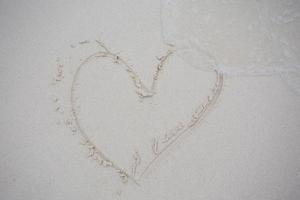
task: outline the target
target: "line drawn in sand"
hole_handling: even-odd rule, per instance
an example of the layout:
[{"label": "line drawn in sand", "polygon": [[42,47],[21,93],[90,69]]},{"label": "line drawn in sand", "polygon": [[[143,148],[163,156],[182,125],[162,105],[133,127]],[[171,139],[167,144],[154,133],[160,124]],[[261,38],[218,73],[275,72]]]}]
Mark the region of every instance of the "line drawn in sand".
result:
[{"label": "line drawn in sand", "polygon": [[[173,128],[167,131],[159,137],[153,137],[152,147],[148,147],[153,151],[153,158],[149,161],[144,161],[138,151],[137,149],[133,155],[133,163],[131,169],[131,173],[127,171],[106,155],[98,148],[85,131],[79,119],[75,102],[75,98],[74,94],[76,89],[76,85],[79,76],[84,67],[92,60],[103,59],[109,59],[111,62],[122,66],[127,73],[133,84],[134,89],[140,100],[153,97],[157,91],[157,87],[160,75],[169,58],[174,54],[176,48],[172,45],[168,45],[169,49],[164,56],[157,58],[159,62],[155,69],[150,87],[147,87],[140,78],[131,65],[126,62],[121,56],[109,50],[102,42],[95,40],[95,42],[100,50],[90,55],[83,59],[76,69],[70,80],[71,82],[69,100],[70,108],[64,108],[64,110],[70,110],[70,116],[65,119],[65,125],[71,129],[72,133],[76,133],[82,137],[82,142],[80,143],[88,148],[88,156],[97,162],[101,166],[113,169],[120,177],[123,183],[127,183],[128,179],[137,185],[140,185],[139,182],[146,173],[157,160],[159,158],[186,133],[199,124],[216,102],[220,96],[223,85],[223,73],[216,71],[216,80],[210,95],[209,95],[204,103],[199,104],[191,114],[190,119],[185,122],[180,122]],[[64,77],[63,70],[63,65],[58,64],[58,72],[55,78],[55,83],[61,83]],[[79,45],[86,45],[92,43],[86,39],[84,42],[80,42]],[[59,98],[54,96],[54,103],[59,104]],[[142,162],[146,162],[144,169],[139,169]],[[56,105],[61,109],[62,105]],[[73,49],[76,46],[71,45]]]}]

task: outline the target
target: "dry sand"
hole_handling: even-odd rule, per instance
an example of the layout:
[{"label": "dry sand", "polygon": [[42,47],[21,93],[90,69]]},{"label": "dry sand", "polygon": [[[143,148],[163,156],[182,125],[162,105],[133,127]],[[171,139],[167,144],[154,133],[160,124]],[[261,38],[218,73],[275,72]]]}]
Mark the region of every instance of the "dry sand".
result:
[{"label": "dry sand", "polygon": [[[300,87],[299,83],[300,49],[300,4],[296,1],[189,1],[166,0],[158,1],[118,0],[76,1],[0,1],[0,8],[0,86],[1,90],[0,141],[0,199],[128,199],[132,200],[227,199],[267,200],[276,199],[300,199]],[[151,83],[159,63],[163,63],[155,89],[151,91]],[[141,80],[150,91],[141,90],[146,98],[139,98],[135,91],[141,84],[135,80]],[[85,59],[100,50],[111,56],[103,58],[100,52],[85,64]],[[200,121],[183,131],[193,119],[192,115],[199,106],[195,119]],[[173,53],[166,61],[162,61],[169,50]],[[82,62],[82,69],[74,82],[74,77]],[[96,40],[104,43],[108,51],[99,46]],[[73,106],[71,102],[72,82],[74,86],[73,93]],[[122,58],[125,62],[117,64]]]}]

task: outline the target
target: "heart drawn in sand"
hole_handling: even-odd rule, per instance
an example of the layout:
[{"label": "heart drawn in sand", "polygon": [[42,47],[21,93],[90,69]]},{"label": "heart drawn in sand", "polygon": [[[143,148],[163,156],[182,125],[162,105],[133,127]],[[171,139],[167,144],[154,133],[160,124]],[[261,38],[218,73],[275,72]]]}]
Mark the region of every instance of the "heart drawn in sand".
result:
[{"label": "heart drawn in sand", "polygon": [[[155,69],[150,87],[143,82],[131,65],[117,54],[112,52],[100,42],[97,41],[102,49],[84,59],[73,74],[70,99],[72,119],[77,131],[84,139],[84,144],[89,150],[89,154],[99,165],[113,169],[117,172],[125,183],[130,180],[137,184],[159,158],[167,150],[186,133],[202,120],[215,103],[220,95],[223,84],[223,74],[216,71],[216,78],[211,90],[203,90],[205,94],[200,95],[202,90],[197,89],[197,85],[184,75],[179,73],[186,73],[184,72],[177,72],[184,82],[190,83],[191,86],[184,85],[180,88],[178,81],[182,81],[172,78],[172,72],[166,77],[161,77],[161,74],[169,60],[175,53],[174,46],[170,46],[170,48],[164,56],[158,58],[158,63]],[[95,72],[91,74],[85,73],[88,66],[93,62],[97,62],[98,66],[109,65],[110,67],[103,68],[101,72]],[[84,85],[78,88],[78,84],[86,77],[91,76],[97,77],[99,73],[100,78],[95,78],[96,81],[89,81],[93,79],[89,77]],[[184,97],[189,95],[195,99],[201,97],[199,104],[199,99],[194,102],[189,103]],[[130,94],[130,87],[134,87],[137,96]],[[177,83],[174,91],[168,92],[174,86],[170,83]],[[101,112],[103,116],[98,119],[98,115],[93,112],[97,113]],[[77,95],[81,96],[82,101],[79,104]],[[167,116],[165,121],[162,120],[164,114]],[[77,93],[80,89],[84,95]],[[157,87],[162,83],[162,89]],[[158,107],[161,103],[164,107]],[[90,133],[97,129],[96,133]],[[131,149],[135,149],[130,155]],[[161,132],[162,128],[167,131]],[[96,109],[102,106],[101,110]],[[90,94],[93,98],[88,98]],[[109,73],[108,75],[102,71]],[[111,86],[107,86],[112,82]],[[178,99],[176,96],[178,91]]]}]

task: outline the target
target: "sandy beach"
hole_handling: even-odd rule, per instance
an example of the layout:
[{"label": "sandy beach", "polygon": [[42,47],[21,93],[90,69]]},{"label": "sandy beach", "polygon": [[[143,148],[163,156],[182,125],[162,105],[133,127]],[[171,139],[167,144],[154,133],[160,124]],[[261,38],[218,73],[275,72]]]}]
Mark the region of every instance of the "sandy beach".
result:
[{"label": "sandy beach", "polygon": [[148,0],[52,1],[4,1],[0,2],[0,93],[1,97],[0,132],[0,199],[6,200],[31,199],[91,199],[152,200],[207,199],[211,200],[228,199],[266,200],[281,199],[298,200],[300,196],[300,113],[300,4],[297,0],[252,1],[218,0],[214,1],[190,0],[186,1],[172,0]]}]

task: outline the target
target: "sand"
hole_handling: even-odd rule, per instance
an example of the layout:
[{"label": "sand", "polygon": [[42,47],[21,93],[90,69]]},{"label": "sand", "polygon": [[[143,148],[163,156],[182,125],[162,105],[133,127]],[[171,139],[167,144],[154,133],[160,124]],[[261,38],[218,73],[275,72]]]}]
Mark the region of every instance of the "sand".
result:
[{"label": "sand", "polygon": [[300,199],[300,188],[300,120],[299,54],[300,4],[296,1],[157,1],[128,1],[122,0],[76,1],[0,1],[0,44],[1,108],[0,123],[0,199],[157,199],[161,200],[194,199]]}]

